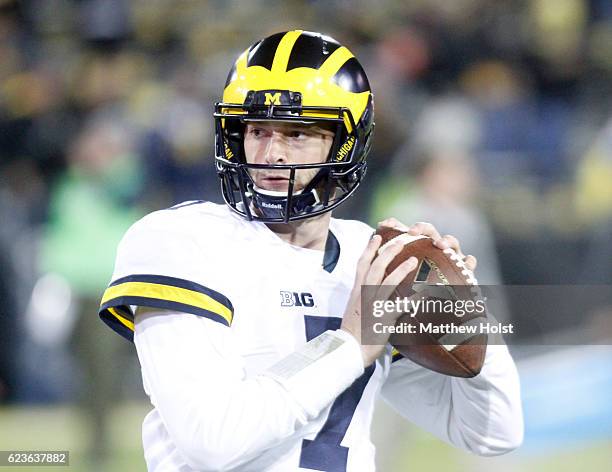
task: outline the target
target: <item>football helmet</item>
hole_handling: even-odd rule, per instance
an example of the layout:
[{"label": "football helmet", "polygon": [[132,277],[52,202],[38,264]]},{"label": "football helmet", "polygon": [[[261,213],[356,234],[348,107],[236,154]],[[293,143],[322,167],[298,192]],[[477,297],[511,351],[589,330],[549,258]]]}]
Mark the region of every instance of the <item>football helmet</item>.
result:
[{"label": "football helmet", "polygon": [[[237,213],[250,220],[269,222],[288,222],[315,216],[331,210],[348,198],[358,187],[366,171],[366,157],[371,147],[374,125],[373,97],[367,77],[361,65],[349,50],[330,37],[319,33],[296,30],[275,34],[255,43],[239,56],[229,73],[221,102],[215,104],[215,160],[225,202]],[[251,164],[246,161],[243,143],[246,123],[261,120],[318,124],[335,130],[334,140],[325,162],[313,164]],[[289,170],[289,185],[286,192],[272,191],[257,187],[249,173],[250,169]],[[294,190],[295,174],[299,169],[314,169],[318,170],[304,189]]]}]

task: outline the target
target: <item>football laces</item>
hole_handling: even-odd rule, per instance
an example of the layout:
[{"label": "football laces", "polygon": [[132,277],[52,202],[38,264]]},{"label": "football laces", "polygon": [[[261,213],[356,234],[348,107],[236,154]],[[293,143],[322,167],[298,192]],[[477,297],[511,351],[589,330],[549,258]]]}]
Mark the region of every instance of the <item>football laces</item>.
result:
[{"label": "football laces", "polygon": [[458,268],[462,269],[461,274],[466,277],[466,280],[469,285],[476,285],[478,284],[477,280],[474,275],[473,271],[469,270],[465,264],[464,258],[460,257],[458,253],[452,248],[447,248],[442,251],[453,261]]}]

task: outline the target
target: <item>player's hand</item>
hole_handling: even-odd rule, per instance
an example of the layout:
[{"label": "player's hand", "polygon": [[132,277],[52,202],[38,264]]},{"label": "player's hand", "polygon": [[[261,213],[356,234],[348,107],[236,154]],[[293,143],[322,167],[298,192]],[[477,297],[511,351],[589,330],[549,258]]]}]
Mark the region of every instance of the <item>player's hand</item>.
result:
[{"label": "player's hand", "polygon": [[422,222],[418,222],[410,226],[406,226],[395,218],[388,218],[378,224],[381,226],[385,226],[407,232],[415,236],[422,235],[427,236],[433,239],[433,244],[437,247],[443,250],[448,248],[452,248],[456,252],[459,257],[463,259],[467,269],[473,272],[477,265],[477,259],[472,255],[464,255],[461,249],[460,244],[457,238],[451,235],[447,235],[441,236],[435,227],[430,223]]},{"label": "player's hand", "polygon": [[[386,343],[382,339],[379,345],[367,345],[361,344],[362,297],[361,285],[381,286],[372,296],[379,300],[385,300],[389,298],[395,288],[410,272],[416,268],[418,262],[415,257],[411,257],[398,266],[395,270],[385,277],[387,267],[403,247],[403,243],[394,243],[388,246],[376,257],[381,244],[382,238],[378,235],[374,235],[371,239],[358,262],[355,281],[342,321],[341,328],[354,336],[361,345],[363,361],[366,367],[373,363],[384,351]],[[364,306],[372,306],[371,300],[365,300]]]}]

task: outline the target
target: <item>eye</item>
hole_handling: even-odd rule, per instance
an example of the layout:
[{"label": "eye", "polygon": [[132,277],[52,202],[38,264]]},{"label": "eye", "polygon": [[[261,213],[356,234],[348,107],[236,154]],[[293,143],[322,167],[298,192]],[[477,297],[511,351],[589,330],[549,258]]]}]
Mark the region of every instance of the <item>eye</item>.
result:
[{"label": "eye", "polygon": [[248,129],[248,133],[250,136],[257,137],[261,137],[263,134],[263,130],[260,128],[255,127],[251,127]]},{"label": "eye", "polygon": [[306,129],[297,129],[289,130],[288,137],[295,140],[303,140],[305,139],[313,136],[313,134],[310,130]]}]

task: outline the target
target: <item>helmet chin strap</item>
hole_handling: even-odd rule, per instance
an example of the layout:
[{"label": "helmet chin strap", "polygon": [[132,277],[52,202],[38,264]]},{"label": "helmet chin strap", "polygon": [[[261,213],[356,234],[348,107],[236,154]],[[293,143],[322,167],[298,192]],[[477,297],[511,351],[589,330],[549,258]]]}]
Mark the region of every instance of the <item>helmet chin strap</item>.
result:
[{"label": "helmet chin strap", "polygon": [[[253,206],[260,212],[262,217],[283,219],[286,217],[285,212],[288,196],[287,192],[268,190],[252,185],[252,190],[246,194],[251,197]],[[309,191],[299,190],[292,193],[291,207],[290,212],[295,213],[303,211],[308,207],[312,207],[321,201],[315,189],[313,188]]]}]

